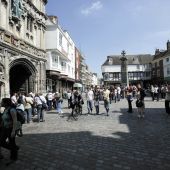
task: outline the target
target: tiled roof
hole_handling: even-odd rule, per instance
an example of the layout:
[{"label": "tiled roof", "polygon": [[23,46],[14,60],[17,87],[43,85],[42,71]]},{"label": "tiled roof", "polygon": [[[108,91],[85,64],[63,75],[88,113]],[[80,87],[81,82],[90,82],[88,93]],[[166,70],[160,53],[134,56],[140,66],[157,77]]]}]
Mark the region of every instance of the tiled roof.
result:
[{"label": "tiled roof", "polygon": [[[153,60],[153,56],[149,54],[140,54],[138,55],[126,55],[127,61],[128,59],[128,64],[136,64],[134,65],[139,64],[145,64],[149,63]],[[123,56],[119,55],[110,55],[112,56],[107,56],[107,59],[102,66],[107,65],[121,65],[121,60],[119,59]]]}]

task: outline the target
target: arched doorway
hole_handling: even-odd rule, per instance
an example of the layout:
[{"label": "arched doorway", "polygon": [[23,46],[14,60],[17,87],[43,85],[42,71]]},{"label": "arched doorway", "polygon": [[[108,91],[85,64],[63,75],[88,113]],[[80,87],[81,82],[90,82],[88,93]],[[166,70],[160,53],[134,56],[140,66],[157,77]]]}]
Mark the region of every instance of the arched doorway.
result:
[{"label": "arched doorway", "polygon": [[10,92],[11,94],[15,92],[26,92],[24,93],[34,92],[35,90],[35,82],[36,72],[35,68],[31,62],[26,59],[18,59],[14,61],[11,63],[10,72]]}]

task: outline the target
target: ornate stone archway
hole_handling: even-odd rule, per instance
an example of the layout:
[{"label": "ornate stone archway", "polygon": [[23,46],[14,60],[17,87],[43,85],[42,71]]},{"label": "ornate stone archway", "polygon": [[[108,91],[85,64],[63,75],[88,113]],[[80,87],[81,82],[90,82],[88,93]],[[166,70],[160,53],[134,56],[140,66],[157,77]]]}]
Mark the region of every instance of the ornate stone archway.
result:
[{"label": "ornate stone archway", "polygon": [[20,59],[13,60],[9,65],[9,76],[10,90],[10,94],[12,94],[14,92],[23,92],[27,93],[32,92],[36,92],[37,90],[37,76],[38,72],[36,68],[28,59],[24,58],[18,58]]}]

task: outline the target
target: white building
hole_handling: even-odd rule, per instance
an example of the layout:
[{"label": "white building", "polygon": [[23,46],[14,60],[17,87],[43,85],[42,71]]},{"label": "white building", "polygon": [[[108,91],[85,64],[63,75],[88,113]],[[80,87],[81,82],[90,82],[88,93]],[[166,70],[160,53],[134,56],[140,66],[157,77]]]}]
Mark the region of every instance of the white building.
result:
[{"label": "white building", "polygon": [[46,69],[47,73],[47,90],[53,91],[57,91],[61,92],[62,90],[72,88],[72,86],[75,80],[75,45],[73,41],[67,31],[62,30],[62,29],[58,23],[57,17],[55,16],[49,16],[49,18],[47,21],[46,26],[47,24],[46,41],[47,61]]},{"label": "white building", "polygon": [[94,86],[98,85],[98,80],[97,73],[93,73],[92,76],[92,85]]},{"label": "white building", "polygon": [[[151,55],[148,54],[144,55],[126,55],[128,63],[127,67],[129,83],[135,83],[142,80],[143,81],[147,81],[151,80],[151,62],[153,57]],[[120,58],[123,56],[117,55],[111,55],[113,56],[108,56],[107,59],[103,65],[101,66],[104,83],[106,85],[122,84],[121,83],[121,62]]]}]

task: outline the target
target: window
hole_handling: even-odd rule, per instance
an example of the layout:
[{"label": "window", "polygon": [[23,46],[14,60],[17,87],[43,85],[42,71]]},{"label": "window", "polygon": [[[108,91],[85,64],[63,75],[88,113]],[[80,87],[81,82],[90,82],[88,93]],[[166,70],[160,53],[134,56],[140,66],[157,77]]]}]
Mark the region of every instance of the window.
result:
[{"label": "window", "polygon": [[108,60],[109,64],[112,64],[112,58],[109,58]]},{"label": "window", "polygon": [[170,75],[170,68],[168,66],[167,71],[167,75]]},{"label": "window", "polygon": [[140,65],[137,65],[137,69],[140,69]]},{"label": "window", "polygon": [[55,53],[52,53],[52,66],[57,67],[58,67],[58,55],[57,57]]},{"label": "window", "polygon": [[111,78],[113,78],[113,73],[110,73],[109,76]]},{"label": "window", "polygon": [[166,62],[169,62],[169,58],[166,58]]},{"label": "window", "polygon": [[31,32],[33,31],[33,18],[31,16],[27,16],[27,30]]},{"label": "window", "polygon": [[62,39],[63,37],[61,33],[59,33],[59,45],[62,46]]}]

